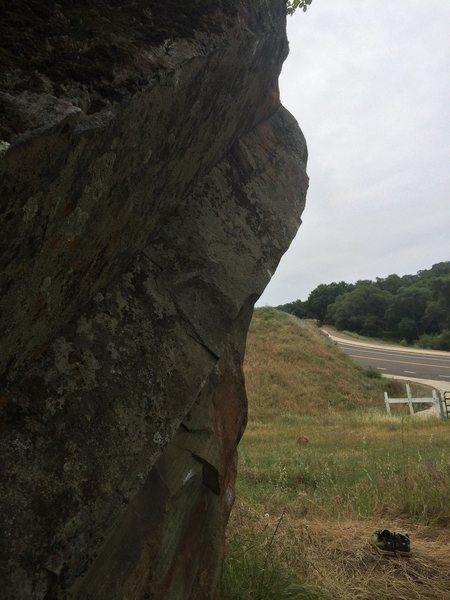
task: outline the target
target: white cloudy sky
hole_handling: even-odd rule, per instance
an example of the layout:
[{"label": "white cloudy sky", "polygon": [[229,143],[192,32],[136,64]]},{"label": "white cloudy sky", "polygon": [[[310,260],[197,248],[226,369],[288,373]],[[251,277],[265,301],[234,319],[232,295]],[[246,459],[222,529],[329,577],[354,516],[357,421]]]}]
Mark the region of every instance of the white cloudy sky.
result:
[{"label": "white cloudy sky", "polygon": [[298,120],[308,142],[310,187],[302,227],[258,304],[278,305],[298,298],[306,299],[310,291],[320,283],[344,280],[349,282],[397,273],[413,273],[450,258],[450,2],[446,0],[314,0],[307,13],[299,12],[287,19],[290,54],[284,66],[280,82],[282,101]]}]

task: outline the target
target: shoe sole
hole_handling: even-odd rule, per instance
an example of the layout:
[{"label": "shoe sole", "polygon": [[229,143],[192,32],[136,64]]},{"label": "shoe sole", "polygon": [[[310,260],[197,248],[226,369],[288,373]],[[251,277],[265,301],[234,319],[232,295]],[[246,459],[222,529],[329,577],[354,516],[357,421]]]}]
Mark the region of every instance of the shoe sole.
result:
[{"label": "shoe sole", "polygon": [[379,547],[370,539],[369,538],[369,543],[380,555],[385,556],[393,556],[391,557],[399,556],[410,557],[411,555],[411,551],[402,551],[384,550]]},{"label": "shoe sole", "polygon": [[395,552],[390,550],[384,550],[379,547],[370,539],[369,538],[369,543],[380,555],[385,556],[395,556]]}]

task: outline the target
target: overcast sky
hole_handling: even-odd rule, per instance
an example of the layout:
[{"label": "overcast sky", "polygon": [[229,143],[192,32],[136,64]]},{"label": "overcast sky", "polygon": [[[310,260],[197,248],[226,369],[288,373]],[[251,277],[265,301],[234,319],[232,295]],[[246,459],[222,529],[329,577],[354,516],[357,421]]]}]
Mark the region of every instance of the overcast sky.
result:
[{"label": "overcast sky", "polygon": [[431,267],[435,263],[450,259],[450,2],[446,0],[314,0],[307,13],[298,12],[287,20],[290,54],[284,66],[280,82],[282,102],[296,118],[306,137],[309,150],[308,172],[310,184],[302,226],[257,305],[274,305],[305,298],[318,284],[344,280],[348,282],[396,273],[400,275]]}]

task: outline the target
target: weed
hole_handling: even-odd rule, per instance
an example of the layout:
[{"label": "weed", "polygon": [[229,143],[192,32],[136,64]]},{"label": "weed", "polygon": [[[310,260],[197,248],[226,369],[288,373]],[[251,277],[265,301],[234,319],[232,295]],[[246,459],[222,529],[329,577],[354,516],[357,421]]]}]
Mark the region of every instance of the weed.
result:
[{"label": "weed", "polygon": [[373,379],[381,379],[381,374],[374,367],[370,366],[364,369],[366,377]]}]

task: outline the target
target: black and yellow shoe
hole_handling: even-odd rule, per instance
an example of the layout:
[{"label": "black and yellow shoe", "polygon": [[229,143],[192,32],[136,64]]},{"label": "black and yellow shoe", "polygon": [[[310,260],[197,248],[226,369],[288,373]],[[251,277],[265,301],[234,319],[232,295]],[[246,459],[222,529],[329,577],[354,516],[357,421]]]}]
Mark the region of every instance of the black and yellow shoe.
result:
[{"label": "black and yellow shoe", "polygon": [[378,553],[384,556],[395,556],[395,542],[393,534],[389,530],[385,529],[381,529],[373,532],[370,538],[369,537],[369,542],[375,549]]},{"label": "black and yellow shoe", "polygon": [[410,540],[408,534],[393,533],[386,529],[381,529],[374,531],[369,539],[369,542],[381,556],[411,556],[410,545]]},{"label": "black and yellow shoe", "polygon": [[409,556],[411,555],[409,534],[394,533],[393,535],[394,537],[395,551],[397,555],[404,556]]}]

